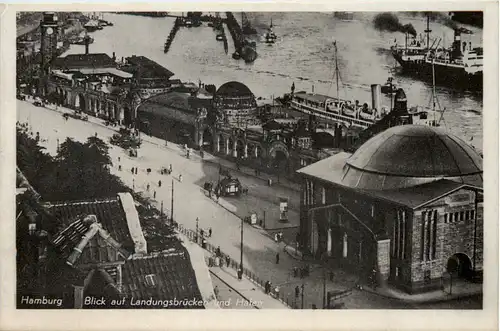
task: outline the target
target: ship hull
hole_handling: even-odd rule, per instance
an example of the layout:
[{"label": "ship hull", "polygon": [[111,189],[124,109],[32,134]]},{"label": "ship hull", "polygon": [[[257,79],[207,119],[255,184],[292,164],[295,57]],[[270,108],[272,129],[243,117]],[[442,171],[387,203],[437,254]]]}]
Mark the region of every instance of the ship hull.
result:
[{"label": "ship hull", "polygon": [[[463,68],[443,65],[435,62],[434,67],[434,76],[436,84],[456,88],[474,91],[482,91],[483,87],[483,72],[481,71],[471,74],[466,72]],[[394,57],[401,66],[405,74],[424,80],[428,82],[432,82],[433,76],[433,66],[431,63],[423,61],[405,61],[397,54],[393,54]]]}]

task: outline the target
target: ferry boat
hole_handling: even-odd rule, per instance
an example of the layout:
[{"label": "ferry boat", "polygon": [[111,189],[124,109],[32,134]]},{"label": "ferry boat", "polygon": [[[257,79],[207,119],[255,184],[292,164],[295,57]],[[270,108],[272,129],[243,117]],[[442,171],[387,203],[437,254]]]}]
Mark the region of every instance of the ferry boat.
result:
[{"label": "ferry boat", "polygon": [[[388,109],[380,104],[381,96],[381,84],[375,84],[371,85],[372,99],[372,103],[370,107],[367,103],[360,104],[358,100],[354,101],[343,100],[338,97],[338,79],[339,79],[337,58],[336,54],[337,50],[336,43],[334,43],[335,55],[335,65],[337,81],[337,98],[319,94],[302,92],[294,93],[292,87],[292,97],[290,105],[291,108],[307,115],[312,115],[325,121],[337,123],[349,128],[355,128],[364,130],[374,126],[381,121],[385,122],[390,121],[390,117],[397,117],[398,122],[402,117],[405,123],[438,126],[438,122],[436,121],[437,113],[434,109],[413,108],[408,111],[407,106],[406,95],[402,88],[398,89],[395,98],[394,109]],[[442,114],[438,117],[442,119]]]}]

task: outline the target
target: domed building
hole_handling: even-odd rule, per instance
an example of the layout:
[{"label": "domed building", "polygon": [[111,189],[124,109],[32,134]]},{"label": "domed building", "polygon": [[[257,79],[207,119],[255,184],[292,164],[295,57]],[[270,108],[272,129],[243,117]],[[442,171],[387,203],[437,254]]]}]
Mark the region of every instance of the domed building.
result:
[{"label": "domed building", "polygon": [[251,118],[256,117],[257,105],[256,100],[254,95],[247,86],[239,82],[231,81],[220,86],[215,95],[214,100],[214,108],[224,115],[224,123],[235,126],[245,126]]},{"label": "domed building", "polygon": [[300,235],[302,248],[318,258],[328,259],[356,272],[365,279],[376,280],[379,285],[392,285],[411,293],[440,288],[452,277],[474,278],[482,274],[483,262],[483,177],[482,158],[474,149],[460,139],[439,128],[415,125],[404,125],[391,128],[370,139],[353,154],[340,153],[298,170],[303,179],[302,187]]}]

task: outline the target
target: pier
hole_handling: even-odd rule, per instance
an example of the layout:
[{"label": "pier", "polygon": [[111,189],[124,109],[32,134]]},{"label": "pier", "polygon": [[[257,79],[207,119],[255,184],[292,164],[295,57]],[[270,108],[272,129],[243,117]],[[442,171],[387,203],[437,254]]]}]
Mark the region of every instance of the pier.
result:
[{"label": "pier", "polygon": [[164,53],[166,53],[168,52],[173,41],[175,37],[175,36],[179,29],[181,25],[181,18],[179,17],[178,16],[175,20],[174,25],[165,43],[164,48]]},{"label": "pier", "polygon": [[233,12],[226,12],[226,23],[230,33],[233,39],[236,53],[237,52],[242,55],[242,51],[244,43],[244,39],[243,32],[238,22],[232,13]]}]

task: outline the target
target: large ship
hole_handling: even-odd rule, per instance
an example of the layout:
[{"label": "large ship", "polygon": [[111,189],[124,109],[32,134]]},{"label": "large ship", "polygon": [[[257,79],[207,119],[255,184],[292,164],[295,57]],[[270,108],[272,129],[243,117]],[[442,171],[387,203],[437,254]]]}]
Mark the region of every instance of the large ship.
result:
[{"label": "large ship", "polygon": [[408,46],[406,42],[404,48],[396,46],[392,48],[392,53],[397,62],[402,66],[404,72],[428,80],[432,79],[433,66],[434,66],[436,83],[440,83],[449,86],[478,91],[482,91],[483,85],[483,51],[482,47],[473,47],[470,38],[470,34],[464,33],[464,29],[454,29],[454,42],[450,48],[438,48],[440,41],[435,40],[431,45],[429,41],[429,19],[428,17],[426,33],[427,35],[427,43],[413,42]]}]

